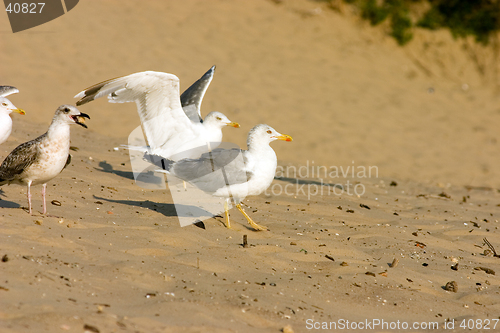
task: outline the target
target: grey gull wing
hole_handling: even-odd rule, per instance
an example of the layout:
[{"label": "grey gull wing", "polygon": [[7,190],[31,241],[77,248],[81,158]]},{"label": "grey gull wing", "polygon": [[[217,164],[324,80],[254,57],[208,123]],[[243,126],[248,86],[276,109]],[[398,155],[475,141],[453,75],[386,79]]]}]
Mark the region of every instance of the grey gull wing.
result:
[{"label": "grey gull wing", "polygon": [[184,91],[180,97],[181,101],[181,104],[186,115],[193,123],[202,122],[201,112],[200,109],[203,97],[211,82],[215,71],[215,66],[212,66],[202,77],[195,82],[188,88]]},{"label": "grey gull wing", "polygon": [[201,190],[209,193],[213,193],[226,186],[244,183],[250,180],[252,174],[246,170],[246,163],[244,155],[240,149],[223,149],[219,148],[210,152],[204,153],[199,159],[185,159],[175,162],[161,158],[161,156],[156,156],[145,154],[145,158],[162,168],[170,172],[177,177],[194,185]]},{"label": "grey gull wing", "polygon": [[5,97],[7,96],[15,93],[19,93],[19,91],[17,88],[10,86],[0,86],[0,96]]}]

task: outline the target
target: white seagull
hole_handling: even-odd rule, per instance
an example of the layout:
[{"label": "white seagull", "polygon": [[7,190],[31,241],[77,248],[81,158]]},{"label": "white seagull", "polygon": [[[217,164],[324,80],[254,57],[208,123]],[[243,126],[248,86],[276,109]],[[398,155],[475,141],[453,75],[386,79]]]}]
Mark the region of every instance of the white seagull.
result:
[{"label": "white seagull", "polygon": [[[204,154],[199,159],[184,159],[176,161],[162,159],[158,156],[146,154],[150,161],[163,168],[160,171],[174,175],[180,179],[190,183],[202,190],[215,196],[226,198],[224,207],[225,211],[226,227],[230,228],[228,207],[231,199],[235,202],[237,208],[245,217],[251,226],[257,230],[267,230],[267,228],[256,223],[248,216],[241,206],[241,202],[247,195],[259,195],[271,185],[275,175],[277,164],[276,154],[270,146],[270,142],[277,140],[292,141],[292,136],[278,133],[274,128],[264,124],[259,124],[249,131],[247,142],[248,150],[218,148]],[[243,158],[237,158],[240,153]],[[220,170],[223,172],[215,172]]]},{"label": "white seagull", "polygon": [[[214,74],[215,66],[206,73],[180,96],[179,81],[178,77],[172,74],[150,71],[136,73],[126,76],[108,80],[94,85],[79,93],[74,97],[81,99],[75,104],[78,106],[107,95],[110,102],[115,103],[136,102],[143,130],[149,147],[128,147],[168,158],[173,155],[187,157],[199,157],[190,155],[190,150],[208,145],[210,150],[217,147],[222,139],[222,128],[226,126],[239,127],[239,124],[231,121],[223,114],[219,112],[211,112],[202,120],[200,110],[201,102]],[[186,151],[185,155],[179,154]]]},{"label": "white seagull", "polygon": [[25,111],[14,106],[12,102],[5,97],[11,94],[18,93],[19,91],[17,88],[9,86],[0,86],[0,144],[6,141],[10,135],[12,130],[12,120],[9,113],[15,112],[24,115]]},{"label": "white seagull", "polygon": [[45,199],[46,183],[55,177],[70,163],[71,155],[69,155],[70,141],[70,129],[69,125],[75,123],[87,128],[84,122],[84,118],[91,119],[88,115],[79,111],[76,107],[68,105],[62,105],[56,111],[51,124],[46,133],[33,140],[24,143],[15,148],[5,159],[0,167],[0,186],[7,184],[27,185],[28,208],[30,216],[32,213],[31,196],[30,189],[31,185],[43,184],[42,192],[43,206],[43,214],[46,215],[46,203]]}]

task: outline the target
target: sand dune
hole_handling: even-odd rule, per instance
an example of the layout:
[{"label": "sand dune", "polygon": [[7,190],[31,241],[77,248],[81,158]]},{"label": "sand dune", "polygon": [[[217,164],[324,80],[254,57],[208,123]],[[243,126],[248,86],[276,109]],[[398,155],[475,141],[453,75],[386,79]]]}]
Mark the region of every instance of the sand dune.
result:
[{"label": "sand dune", "polygon": [[[242,125],[242,129],[224,131],[224,139],[244,147],[247,131],[262,121],[295,138],[291,144],[273,144],[283,172],[266,194],[246,199],[250,215],[272,231],[254,233],[235,209],[231,210],[235,230],[227,230],[218,216],[204,221],[205,229],[194,226],[180,228],[170,190],[144,190],[135,184],[127,151],[113,149],[127,142],[128,134],[140,124],[133,104],[109,104],[102,98],[79,108],[90,115],[89,129],[72,128],[72,145],[77,147],[71,166],[49,184],[48,212],[58,217],[29,216],[22,207],[27,206],[25,187],[4,186],[0,202],[0,256],[0,327],[3,332],[82,332],[212,332],[278,332],[288,324],[297,332],[311,332],[307,323],[346,320],[359,322],[376,318],[390,322],[439,322],[455,319],[455,331],[470,319],[498,320],[500,279],[479,267],[500,271],[500,258],[484,255],[486,238],[500,251],[499,223],[500,185],[498,130],[500,124],[498,59],[493,48],[478,47],[471,41],[455,40],[446,32],[415,31],[415,40],[402,49],[380,27],[374,28],[356,18],[347,4],[338,13],[315,1],[163,1],[154,2],[86,0],[64,16],[36,28],[12,35],[6,16],[2,21],[1,83],[18,87],[21,93],[10,97],[14,104],[28,112],[24,117],[13,116],[13,134],[0,148],[2,159],[17,145],[44,132],[57,105],[76,102],[71,96],[96,82],[139,71],[154,70],[177,74],[183,90],[215,63],[217,71],[202,106],[203,115],[217,109]],[[317,177],[318,167],[371,167],[378,168],[373,176]],[[40,187],[33,187],[34,211],[41,211]],[[443,289],[452,280],[459,286],[456,293]],[[304,178],[291,172],[308,165]],[[242,247],[242,235],[248,235],[249,248]],[[389,267],[395,258],[399,260],[397,267]]]}]

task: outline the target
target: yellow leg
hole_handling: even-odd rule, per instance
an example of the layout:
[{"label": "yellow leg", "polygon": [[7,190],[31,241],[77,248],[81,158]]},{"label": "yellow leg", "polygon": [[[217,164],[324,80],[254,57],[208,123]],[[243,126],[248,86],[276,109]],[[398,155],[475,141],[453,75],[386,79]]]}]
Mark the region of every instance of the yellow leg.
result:
[{"label": "yellow leg", "polygon": [[230,224],[229,216],[229,212],[228,201],[226,200],[224,204],[225,213],[226,223],[226,227],[229,229],[231,229]]},{"label": "yellow leg", "polygon": [[244,215],[248,222],[254,229],[259,230],[268,230],[268,228],[264,226],[259,225],[252,220],[249,215],[245,212],[241,206],[241,204],[237,204],[236,206],[240,212]]}]

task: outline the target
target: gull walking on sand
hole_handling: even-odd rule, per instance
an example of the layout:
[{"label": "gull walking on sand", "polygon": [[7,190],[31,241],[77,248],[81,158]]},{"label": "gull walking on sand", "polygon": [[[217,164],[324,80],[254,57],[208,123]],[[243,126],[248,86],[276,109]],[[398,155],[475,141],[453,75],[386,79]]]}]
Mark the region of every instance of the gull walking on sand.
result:
[{"label": "gull walking on sand", "polygon": [[201,116],[200,107],[204,95],[213,77],[215,65],[180,96],[179,81],[178,77],[172,74],[150,71],[136,73],[126,76],[108,80],[94,85],[79,93],[75,97],[81,99],[75,104],[82,105],[103,96],[108,96],[109,102],[116,103],[135,102],[145,136],[149,147],[137,147],[129,146],[129,148],[168,158],[175,155],[181,158],[200,156],[193,156],[194,148],[202,147],[212,149],[217,147],[222,139],[222,128],[226,126],[239,127],[239,124],[231,121],[223,114],[219,112],[210,112],[203,120]]},{"label": "gull walking on sand", "polygon": [[[236,207],[245,217],[250,225],[257,230],[267,230],[267,228],[254,222],[241,206],[241,202],[247,195],[259,195],[271,185],[275,175],[277,164],[277,157],[275,151],[270,147],[270,143],[275,140],[292,141],[292,136],[278,133],[274,128],[264,124],[259,124],[249,131],[247,142],[248,150],[234,149],[223,149],[219,148],[207,153],[196,159],[183,159],[178,161],[166,160],[158,156],[145,154],[147,158],[156,165],[162,167],[160,171],[171,174],[214,196],[226,198],[224,208],[227,228],[230,228],[229,212],[228,212],[230,200],[234,201]],[[242,158],[236,158],[241,154]]]},{"label": "gull walking on sand", "polygon": [[17,184],[27,186],[28,208],[29,214],[32,214],[31,194],[30,189],[32,185],[43,184],[42,192],[43,208],[43,214],[47,214],[45,195],[47,182],[55,177],[69,164],[71,156],[69,155],[70,141],[70,125],[75,123],[87,128],[84,122],[84,118],[91,119],[88,115],[79,111],[76,107],[68,105],[62,105],[56,111],[51,124],[46,133],[33,140],[24,143],[15,148],[5,159],[0,167],[0,186],[7,184]]},{"label": "gull walking on sand", "polygon": [[14,106],[12,102],[6,98],[6,96],[20,92],[17,88],[9,86],[0,86],[0,144],[6,141],[10,135],[12,130],[12,120],[10,116],[11,113],[14,112],[24,115],[25,111]]}]

